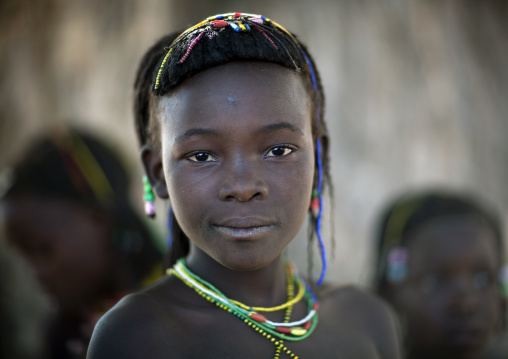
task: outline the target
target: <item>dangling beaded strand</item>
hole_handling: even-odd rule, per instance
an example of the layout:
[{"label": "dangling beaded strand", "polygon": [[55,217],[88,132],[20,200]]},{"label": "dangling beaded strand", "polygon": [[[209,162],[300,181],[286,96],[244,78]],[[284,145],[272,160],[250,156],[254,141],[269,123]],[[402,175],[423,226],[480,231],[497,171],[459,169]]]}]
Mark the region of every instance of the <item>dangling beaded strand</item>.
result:
[{"label": "dangling beaded strand", "polygon": [[[287,299],[288,303],[294,300],[294,286],[292,279],[292,269],[290,265],[286,265],[287,283]],[[290,319],[292,312],[293,308],[293,304],[287,307],[285,312],[284,319],[284,323],[288,323]],[[282,339],[280,339],[280,343],[275,352],[274,359],[279,359],[282,351],[284,347],[284,343]],[[303,286],[300,287],[303,288]]]},{"label": "dangling beaded strand", "polygon": [[[321,225],[323,209],[322,189],[323,177],[323,169],[321,155],[321,143],[318,137],[316,140],[316,159],[318,170],[318,187],[316,191],[313,191],[313,198],[311,204],[311,208],[313,211],[317,211],[316,220],[316,233],[320,249],[320,253],[322,262],[322,271],[316,285],[321,285],[324,279],[326,273],[327,265],[325,246],[322,238],[321,229]],[[319,96],[319,92],[314,69],[309,58],[303,49],[301,51],[307,63],[313,87]],[[321,109],[318,105],[316,116],[317,116],[317,124],[320,125],[321,115]]]},{"label": "dangling beaded strand", "polygon": [[151,186],[146,175],[144,176],[143,177],[144,193],[145,209],[145,213],[151,218],[155,217],[155,205],[154,203],[155,197]]}]

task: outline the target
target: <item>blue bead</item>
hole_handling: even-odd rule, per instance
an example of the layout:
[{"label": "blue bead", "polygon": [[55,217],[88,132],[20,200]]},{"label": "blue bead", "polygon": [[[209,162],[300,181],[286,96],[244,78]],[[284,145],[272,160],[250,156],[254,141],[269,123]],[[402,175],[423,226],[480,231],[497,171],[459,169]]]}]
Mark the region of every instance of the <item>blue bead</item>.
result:
[{"label": "blue bead", "polygon": [[239,25],[238,25],[234,23],[229,23],[230,27],[236,32],[240,32],[240,28]]}]

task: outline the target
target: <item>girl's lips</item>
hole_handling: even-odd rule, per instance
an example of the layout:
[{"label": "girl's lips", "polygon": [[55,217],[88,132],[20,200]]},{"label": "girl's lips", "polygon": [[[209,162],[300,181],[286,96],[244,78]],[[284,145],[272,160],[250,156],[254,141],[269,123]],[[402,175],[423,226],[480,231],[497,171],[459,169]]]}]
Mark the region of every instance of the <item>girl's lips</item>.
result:
[{"label": "girl's lips", "polygon": [[242,240],[251,240],[264,235],[269,232],[273,225],[260,225],[240,227],[234,226],[214,225],[213,227],[218,231],[224,235],[228,237],[232,237],[233,239]]}]

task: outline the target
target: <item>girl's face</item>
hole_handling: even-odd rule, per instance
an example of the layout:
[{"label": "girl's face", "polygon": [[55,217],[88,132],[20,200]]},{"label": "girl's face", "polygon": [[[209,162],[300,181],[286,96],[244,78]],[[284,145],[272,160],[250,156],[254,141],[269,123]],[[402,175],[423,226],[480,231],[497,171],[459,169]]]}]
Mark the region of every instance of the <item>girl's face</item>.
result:
[{"label": "girl's face", "polygon": [[501,301],[498,291],[498,276],[499,261],[496,253],[495,238],[492,230],[477,220],[464,216],[451,218],[436,219],[415,230],[411,235],[408,246],[409,256],[408,279],[396,289],[395,304],[402,314],[408,335],[409,347],[414,351],[434,358],[476,358],[485,346],[491,333],[493,333],[501,315]]},{"label": "girl's face", "polygon": [[262,268],[277,258],[297,233],[306,217],[310,202],[314,172],[314,149],[311,128],[311,103],[302,79],[295,71],[267,63],[242,62],[226,64],[206,70],[187,80],[173,92],[159,101],[155,113],[160,122],[163,172],[171,204],[178,222],[191,241],[191,261],[194,253],[203,252],[224,266],[237,270],[252,270]]}]

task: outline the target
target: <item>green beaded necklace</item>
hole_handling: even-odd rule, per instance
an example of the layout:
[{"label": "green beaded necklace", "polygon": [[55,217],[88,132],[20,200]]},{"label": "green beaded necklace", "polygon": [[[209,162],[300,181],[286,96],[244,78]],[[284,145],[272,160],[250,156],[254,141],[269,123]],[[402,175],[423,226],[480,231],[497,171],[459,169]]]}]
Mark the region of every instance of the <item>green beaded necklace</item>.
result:
[{"label": "green beaded necklace", "polygon": [[[292,300],[294,296],[294,284],[305,285],[306,289],[304,297],[308,305],[308,313],[306,317],[300,320],[293,322],[289,322],[292,311],[293,305],[287,306],[283,323],[276,323],[268,320],[263,316],[252,310],[252,308],[244,305],[240,306],[227,297],[211,284],[190,271],[186,265],[184,259],[179,259],[173,267],[167,270],[167,274],[174,275],[198,294],[206,300],[240,319],[251,328],[271,342],[276,346],[276,350],[274,359],[279,359],[281,351],[285,353],[290,357],[295,359],[300,358],[294,353],[284,344],[284,340],[293,341],[300,341],[310,336],[317,326],[318,318],[317,311],[319,306],[315,296],[302,278],[291,271],[291,266],[286,268],[288,275],[288,301]],[[251,310],[246,310],[241,306],[251,308]]]}]

